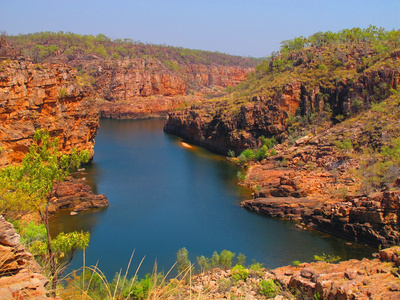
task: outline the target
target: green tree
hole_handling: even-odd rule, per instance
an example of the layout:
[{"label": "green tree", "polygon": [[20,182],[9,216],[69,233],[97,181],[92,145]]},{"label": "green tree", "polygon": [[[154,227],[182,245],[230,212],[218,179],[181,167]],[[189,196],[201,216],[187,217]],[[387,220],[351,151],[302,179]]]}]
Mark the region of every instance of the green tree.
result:
[{"label": "green tree", "polygon": [[219,255],[217,251],[214,251],[211,258],[211,265],[213,268],[217,268],[219,265],[220,256]]},{"label": "green tree", "polygon": [[199,268],[201,273],[202,273],[210,269],[210,259],[202,255],[202,256],[196,258],[197,264]]},{"label": "green tree", "polygon": [[90,154],[86,151],[79,153],[74,149],[70,155],[61,154],[58,150],[58,139],[51,140],[48,131],[37,130],[34,135],[34,142],[23,160],[21,165],[15,166],[9,166],[0,170],[0,211],[8,217],[12,219],[24,213],[34,211],[38,213],[41,221],[44,225],[46,230],[46,237],[45,242],[38,240],[35,245],[37,253],[44,256],[46,261],[48,261],[50,270],[53,293],[54,296],[58,280],[65,268],[57,269],[58,258],[63,256],[72,250],[72,254],[77,249],[83,249],[88,246],[89,238],[89,233],[80,233],[74,232],[66,234],[61,234],[52,241],[49,228],[49,207],[50,201],[54,196],[54,185],[65,179],[69,175],[71,168],[76,168],[83,162],[87,162]]},{"label": "green tree", "polygon": [[233,260],[235,256],[235,254],[228,250],[224,250],[220,253],[219,258],[219,263],[221,266],[222,267],[226,269],[230,268],[232,265]]},{"label": "green tree", "polygon": [[[188,257],[188,252],[186,248],[182,248],[178,250],[177,255],[177,267],[179,274],[182,274],[188,271],[191,265],[191,263]],[[183,277],[185,276],[180,275]]]}]

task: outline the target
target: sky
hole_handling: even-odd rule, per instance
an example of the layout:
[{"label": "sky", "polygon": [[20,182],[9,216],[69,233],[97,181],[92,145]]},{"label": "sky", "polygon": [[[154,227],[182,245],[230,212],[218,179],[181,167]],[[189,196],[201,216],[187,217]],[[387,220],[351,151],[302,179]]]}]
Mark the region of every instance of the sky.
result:
[{"label": "sky", "polygon": [[13,35],[47,31],[56,32],[60,31],[96,35],[101,33],[113,39],[127,38],[146,43],[170,45],[180,47],[213,51],[243,56],[264,57],[279,49],[281,41],[301,36],[308,36],[320,31],[338,31],[342,29],[355,27],[366,28],[371,24],[388,30],[400,29],[400,0],[240,0],[84,0],[0,0],[0,31]]}]

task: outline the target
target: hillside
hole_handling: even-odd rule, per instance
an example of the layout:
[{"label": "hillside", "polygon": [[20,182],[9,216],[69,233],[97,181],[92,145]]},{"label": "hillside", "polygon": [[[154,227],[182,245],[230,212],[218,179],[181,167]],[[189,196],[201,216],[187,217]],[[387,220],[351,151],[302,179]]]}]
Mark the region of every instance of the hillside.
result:
[{"label": "hillside", "polygon": [[79,83],[92,89],[93,97],[97,99],[102,117],[109,118],[139,118],[163,116],[171,111],[184,108],[193,103],[201,102],[203,99],[225,94],[227,88],[238,84],[246,79],[246,75],[259,63],[260,59],[240,57],[216,52],[194,50],[163,45],[155,45],[143,43],[129,39],[111,39],[102,34],[96,36],[59,32],[42,32],[32,34],[13,36],[2,36],[3,42],[0,42],[0,58],[15,58],[22,55],[36,63],[50,62],[55,63],[65,63],[77,70]]},{"label": "hillside", "polygon": [[318,33],[308,38],[302,37],[283,42],[280,53],[261,63],[256,70],[248,75],[248,80],[236,87],[232,93],[225,97],[211,100],[196,108],[190,109],[183,113],[172,113],[165,128],[169,132],[178,134],[196,143],[225,154],[231,149],[238,153],[247,148],[255,148],[260,146],[259,136],[274,137],[279,141],[292,140],[303,135],[308,131],[329,127],[351,116],[371,107],[372,103],[378,103],[396,91],[399,80],[400,53],[399,31],[387,31],[373,27],[363,30],[356,28],[335,33]]},{"label": "hillside", "polygon": [[234,160],[248,168],[246,174],[239,174],[242,182],[255,190],[254,199],[241,203],[245,207],[270,216],[300,219],[306,225],[359,242],[385,246],[398,244],[400,240],[400,228],[398,224],[400,192],[399,187],[400,165],[399,156],[399,116],[400,31],[387,31],[371,27],[363,30],[356,28],[335,33],[318,33],[308,38],[299,38],[283,42],[280,53],[259,65],[246,82],[242,83],[228,96],[210,101],[182,112],[171,113],[165,127],[165,131],[182,136],[187,141],[207,147],[215,151],[232,156]]}]

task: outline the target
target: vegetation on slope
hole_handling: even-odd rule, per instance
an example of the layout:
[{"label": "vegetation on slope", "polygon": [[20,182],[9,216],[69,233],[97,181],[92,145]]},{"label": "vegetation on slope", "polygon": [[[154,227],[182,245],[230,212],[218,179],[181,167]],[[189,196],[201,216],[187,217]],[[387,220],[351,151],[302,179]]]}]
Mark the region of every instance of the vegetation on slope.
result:
[{"label": "vegetation on slope", "polygon": [[216,52],[189,49],[164,45],[159,45],[143,43],[129,38],[123,39],[111,39],[103,34],[93,35],[81,35],[69,32],[40,32],[29,34],[22,34],[15,36],[5,36],[8,42],[13,45],[15,53],[31,58],[36,62],[41,62],[51,60],[61,55],[65,56],[69,61],[74,60],[111,59],[115,60],[137,58],[151,58],[156,59],[164,63],[164,65],[174,71],[179,70],[179,65],[188,64],[220,65],[227,66],[254,67],[261,60],[253,58],[248,58]]},{"label": "vegetation on slope", "polygon": [[[371,25],[368,29],[355,28],[343,30],[339,32],[319,32],[307,38],[301,37],[282,42],[281,50],[262,62],[248,76],[248,80],[231,89],[231,93],[226,97],[213,99],[196,108],[191,109],[207,117],[209,121],[218,119],[237,128],[238,132],[248,131],[257,139],[262,135],[269,137],[275,136],[280,141],[301,136],[305,128],[310,126],[327,128],[361,112],[380,102],[398,91],[400,60],[400,30],[387,31]],[[257,106],[260,110],[254,122],[257,128],[247,128],[253,124],[242,124],[247,104],[250,110]],[[280,122],[285,130],[273,133],[264,125]],[[215,129],[207,128],[208,132],[217,129],[221,122],[216,123]]]},{"label": "vegetation on slope", "polygon": [[[48,272],[48,276],[51,281],[51,293],[55,297],[58,282],[67,265],[71,262],[75,250],[87,248],[89,241],[89,233],[80,232],[61,233],[55,238],[51,238],[49,226],[49,205],[55,195],[53,186],[66,179],[71,169],[78,168],[80,164],[89,160],[89,155],[88,151],[77,153],[74,149],[71,155],[61,154],[58,150],[58,139],[51,139],[48,132],[41,130],[37,130],[34,135],[35,142],[30,146],[29,151],[24,158],[21,165],[10,165],[0,169],[0,213],[10,221],[14,221],[25,241],[30,250],[40,261],[44,269]],[[25,214],[39,214],[40,224],[19,222],[20,217]]]}]

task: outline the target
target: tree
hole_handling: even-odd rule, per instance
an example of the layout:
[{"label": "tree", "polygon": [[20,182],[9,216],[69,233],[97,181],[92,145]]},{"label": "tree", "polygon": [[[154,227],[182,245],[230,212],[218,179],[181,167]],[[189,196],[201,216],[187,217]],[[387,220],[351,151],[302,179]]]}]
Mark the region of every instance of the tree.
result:
[{"label": "tree", "polygon": [[21,165],[15,166],[9,166],[0,170],[0,211],[5,214],[8,218],[16,218],[22,214],[34,211],[38,213],[40,219],[46,230],[46,241],[37,241],[36,248],[36,253],[43,256],[48,263],[50,270],[53,293],[55,295],[57,283],[65,267],[58,270],[57,265],[59,258],[71,251],[70,258],[67,263],[71,261],[75,250],[87,248],[89,240],[89,233],[62,233],[52,240],[50,236],[49,225],[49,205],[51,200],[54,196],[55,190],[54,185],[58,185],[59,182],[66,179],[69,174],[71,169],[76,168],[83,162],[87,162],[89,158],[89,154],[86,150],[79,153],[74,149],[70,155],[63,154],[58,151],[58,139],[51,140],[48,131],[37,130],[34,135],[34,142],[23,160]]},{"label": "tree", "polygon": [[185,277],[184,274],[184,273],[188,272],[189,268],[191,267],[191,263],[188,257],[188,252],[186,248],[182,248],[178,250],[177,255],[177,268],[179,273],[181,277]]}]

